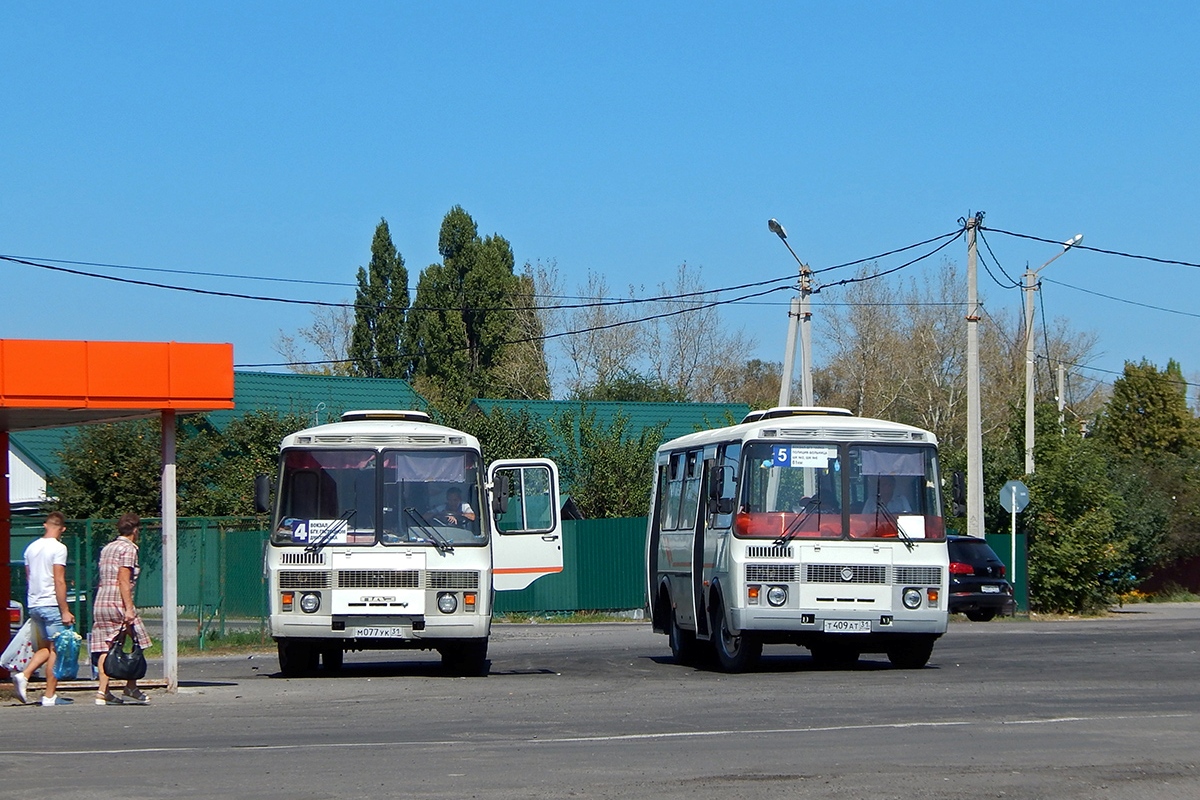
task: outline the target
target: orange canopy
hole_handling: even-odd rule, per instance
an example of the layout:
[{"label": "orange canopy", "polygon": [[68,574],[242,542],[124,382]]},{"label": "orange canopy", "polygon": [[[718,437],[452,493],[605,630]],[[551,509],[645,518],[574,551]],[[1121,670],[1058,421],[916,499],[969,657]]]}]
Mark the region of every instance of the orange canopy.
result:
[{"label": "orange canopy", "polygon": [[25,340],[0,340],[0,430],[23,430],[149,416],[164,410],[203,411],[233,408],[233,352],[231,344]]}]

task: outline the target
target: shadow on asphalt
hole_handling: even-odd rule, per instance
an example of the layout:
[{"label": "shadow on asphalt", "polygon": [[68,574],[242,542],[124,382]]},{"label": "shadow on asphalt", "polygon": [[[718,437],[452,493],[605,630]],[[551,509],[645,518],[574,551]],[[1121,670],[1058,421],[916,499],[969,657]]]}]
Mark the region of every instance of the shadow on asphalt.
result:
[{"label": "shadow on asphalt", "polygon": [[[920,670],[902,670],[891,665],[884,654],[864,654],[854,665],[847,667],[819,667],[811,656],[803,655],[790,656],[786,655],[764,654],[755,667],[746,672],[764,674],[842,672],[865,672],[884,671],[911,672]],[[644,658],[659,664],[700,672],[711,672],[715,674],[724,674],[714,665],[684,666],[678,665],[670,655],[642,656]],[[922,668],[924,670],[935,670],[940,669],[935,663]]]}]

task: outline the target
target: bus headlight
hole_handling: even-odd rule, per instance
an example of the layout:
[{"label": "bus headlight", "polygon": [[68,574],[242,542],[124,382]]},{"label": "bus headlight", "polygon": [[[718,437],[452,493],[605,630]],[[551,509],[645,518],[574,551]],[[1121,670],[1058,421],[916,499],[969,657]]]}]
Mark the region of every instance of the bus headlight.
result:
[{"label": "bus headlight", "polygon": [[767,599],[769,604],[774,607],[781,607],[787,602],[788,594],[786,587],[782,586],[771,586],[767,593]]},{"label": "bus headlight", "polygon": [[902,596],[902,600],[905,607],[909,609],[916,609],[920,607],[922,599],[922,594],[920,590],[912,587],[904,589]]},{"label": "bus headlight", "polygon": [[439,593],[437,600],[437,606],[440,611],[445,614],[450,614],[456,612],[458,605],[458,601],[455,593]]},{"label": "bus headlight", "polygon": [[306,613],[312,614],[319,610],[320,606],[320,595],[317,593],[306,593],[301,596],[300,603],[300,609]]}]

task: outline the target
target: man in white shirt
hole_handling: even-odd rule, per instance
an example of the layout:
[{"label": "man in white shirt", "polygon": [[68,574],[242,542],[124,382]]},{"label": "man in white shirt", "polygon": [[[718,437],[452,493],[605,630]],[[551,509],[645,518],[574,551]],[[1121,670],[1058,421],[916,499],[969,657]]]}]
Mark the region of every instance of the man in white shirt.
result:
[{"label": "man in white shirt", "polygon": [[22,703],[28,702],[27,689],[29,678],[43,663],[46,667],[46,687],[40,705],[50,706],[71,704],[72,700],[55,696],[57,680],[54,675],[55,653],[54,637],[75,622],[67,602],[65,571],[68,555],[67,547],[59,540],[66,528],[63,514],[56,511],[50,513],[43,525],[44,535],[30,544],[23,553],[27,575],[27,609],[40,640],[40,647],[24,670],[13,674],[12,678],[18,697]]},{"label": "man in white shirt", "polygon": [[469,521],[475,521],[476,514],[469,504],[463,501],[462,493],[460,489],[452,487],[446,491],[446,503],[433,510],[435,515],[444,519],[452,525],[465,525]]}]

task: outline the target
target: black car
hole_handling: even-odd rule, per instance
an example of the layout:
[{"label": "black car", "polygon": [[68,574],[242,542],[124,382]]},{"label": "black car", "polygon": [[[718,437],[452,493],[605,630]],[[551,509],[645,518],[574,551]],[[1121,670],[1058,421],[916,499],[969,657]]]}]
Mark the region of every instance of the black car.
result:
[{"label": "black car", "polygon": [[950,591],[948,609],[950,613],[963,613],[972,621],[989,621],[998,614],[1012,614],[1014,610],[1013,588],[1005,578],[1006,566],[983,539],[969,536],[947,536],[950,565]]}]

